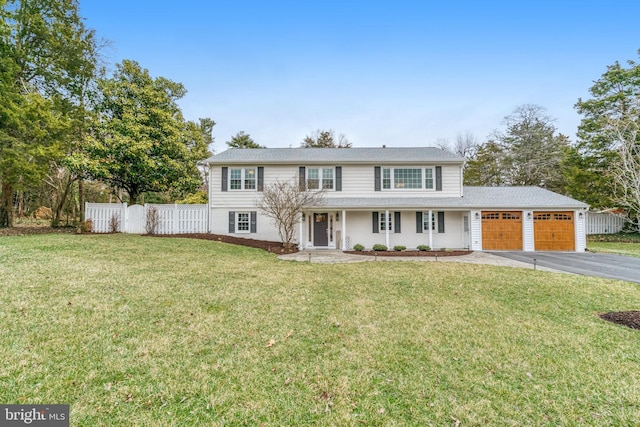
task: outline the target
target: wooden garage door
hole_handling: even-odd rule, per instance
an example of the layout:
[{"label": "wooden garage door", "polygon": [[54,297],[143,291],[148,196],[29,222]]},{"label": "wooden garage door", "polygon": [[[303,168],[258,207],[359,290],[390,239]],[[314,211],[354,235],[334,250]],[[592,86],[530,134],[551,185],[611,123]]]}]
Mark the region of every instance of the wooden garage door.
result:
[{"label": "wooden garage door", "polygon": [[535,250],[540,251],[575,251],[574,212],[534,212],[534,242]]},{"label": "wooden garage door", "polygon": [[522,250],[523,246],[522,239],[522,212],[518,211],[482,211],[482,244],[483,250]]}]

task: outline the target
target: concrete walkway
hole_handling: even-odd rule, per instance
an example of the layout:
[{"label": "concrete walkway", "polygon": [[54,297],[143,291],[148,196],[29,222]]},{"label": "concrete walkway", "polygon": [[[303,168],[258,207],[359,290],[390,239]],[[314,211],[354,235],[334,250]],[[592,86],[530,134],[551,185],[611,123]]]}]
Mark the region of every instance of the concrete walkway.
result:
[{"label": "concrete walkway", "polygon": [[[481,264],[532,269],[532,264],[494,255],[486,252],[473,252],[467,255],[457,256],[437,257],[386,257],[382,256],[378,257],[345,253],[339,250],[305,250],[293,254],[281,255],[277,258],[292,261],[318,263],[332,263],[381,262],[405,261],[424,262],[457,262],[475,264]],[[559,272],[561,271],[550,268],[537,266],[537,269],[542,271]]]}]

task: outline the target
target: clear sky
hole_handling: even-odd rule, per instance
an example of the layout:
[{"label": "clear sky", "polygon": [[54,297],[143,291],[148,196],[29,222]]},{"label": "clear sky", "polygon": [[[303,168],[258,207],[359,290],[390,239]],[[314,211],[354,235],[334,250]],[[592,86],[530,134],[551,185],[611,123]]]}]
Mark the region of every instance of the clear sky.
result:
[{"label": "clear sky", "polygon": [[459,133],[471,132],[483,142],[517,106],[529,103],[544,106],[559,130],[574,140],[580,117],[572,107],[580,97],[585,98],[593,82],[615,61],[637,60],[640,47],[640,0],[600,1],[526,0],[496,1],[408,1],[347,0],[245,1],[80,0],[81,13],[90,27],[111,44],[104,52],[107,63],[112,65],[124,59],[135,59],[154,76],[162,76],[183,84],[189,92],[180,103],[187,120],[209,117],[216,121],[214,151],[223,151],[229,138],[240,130],[250,134],[257,143],[271,147],[298,147],[304,136],[318,129],[332,129],[345,135],[355,146],[433,146],[440,139],[454,140]]}]

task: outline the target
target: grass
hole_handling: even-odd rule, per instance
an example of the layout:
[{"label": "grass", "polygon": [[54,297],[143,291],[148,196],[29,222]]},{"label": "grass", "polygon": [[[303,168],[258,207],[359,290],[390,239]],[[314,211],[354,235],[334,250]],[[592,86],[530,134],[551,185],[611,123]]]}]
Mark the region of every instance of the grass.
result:
[{"label": "grass", "polygon": [[603,322],[596,313],[640,308],[639,286],[618,281],[536,271],[452,263],[390,262],[324,265],[281,261],[259,250],[206,241],[118,235],[55,235],[0,237],[0,329],[0,402],[5,403],[71,403],[71,425],[425,425],[556,425],[633,425],[640,417],[639,331]]},{"label": "grass", "polygon": [[592,235],[588,236],[588,242],[587,246],[589,250],[596,252],[617,254],[635,257],[640,257],[640,234],[636,233],[619,233],[621,234],[605,235]]}]

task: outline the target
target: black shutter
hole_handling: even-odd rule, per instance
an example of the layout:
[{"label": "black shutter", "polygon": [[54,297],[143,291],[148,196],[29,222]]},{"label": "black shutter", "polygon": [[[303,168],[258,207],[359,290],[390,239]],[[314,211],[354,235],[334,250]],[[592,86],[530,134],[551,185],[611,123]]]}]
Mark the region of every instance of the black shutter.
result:
[{"label": "black shutter", "polygon": [[445,233],[445,213],[443,212],[438,212],[438,233]]},{"label": "black shutter", "polygon": [[417,211],[416,214],[416,233],[423,233],[423,213],[419,211]]},{"label": "black shutter", "polygon": [[378,212],[372,212],[372,217],[373,233],[379,233],[379,217]]},{"label": "black shutter", "polygon": [[226,167],[222,167],[222,191],[225,192],[227,191],[228,175],[228,168]]},{"label": "black shutter", "polygon": [[255,211],[251,211],[250,214],[250,233],[256,233],[257,231],[257,212]]},{"label": "black shutter", "polygon": [[401,233],[401,212],[394,212],[394,233]]},{"label": "black shutter", "polygon": [[305,181],[306,177],[305,167],[304,166],[300,166],[299,169],[299,191],[305,191],[306,189]]},{"label": "black shutter", "polygon": [[442,167],[440,166],[436,166],[436,191],[442,191]]},{"label": "black shutter", "polygon": [[342,191],[342,167],[340,166],[336,166],[335,171],[336,178],[335,189],[337,191]]},{"label": "black shutter", "polygon": [[235,233],[235,212],[231,211],[229,213],[229,233]]},{"label": "black shutter", "polygon": [[381,191],[381,167],[375,165],[374,170],[374,190],[377,191]]},{"label": "black shutter", "polygon": [[257,170],[257,191],[262,192],[264,189],[264,167],[258,167]]}]

